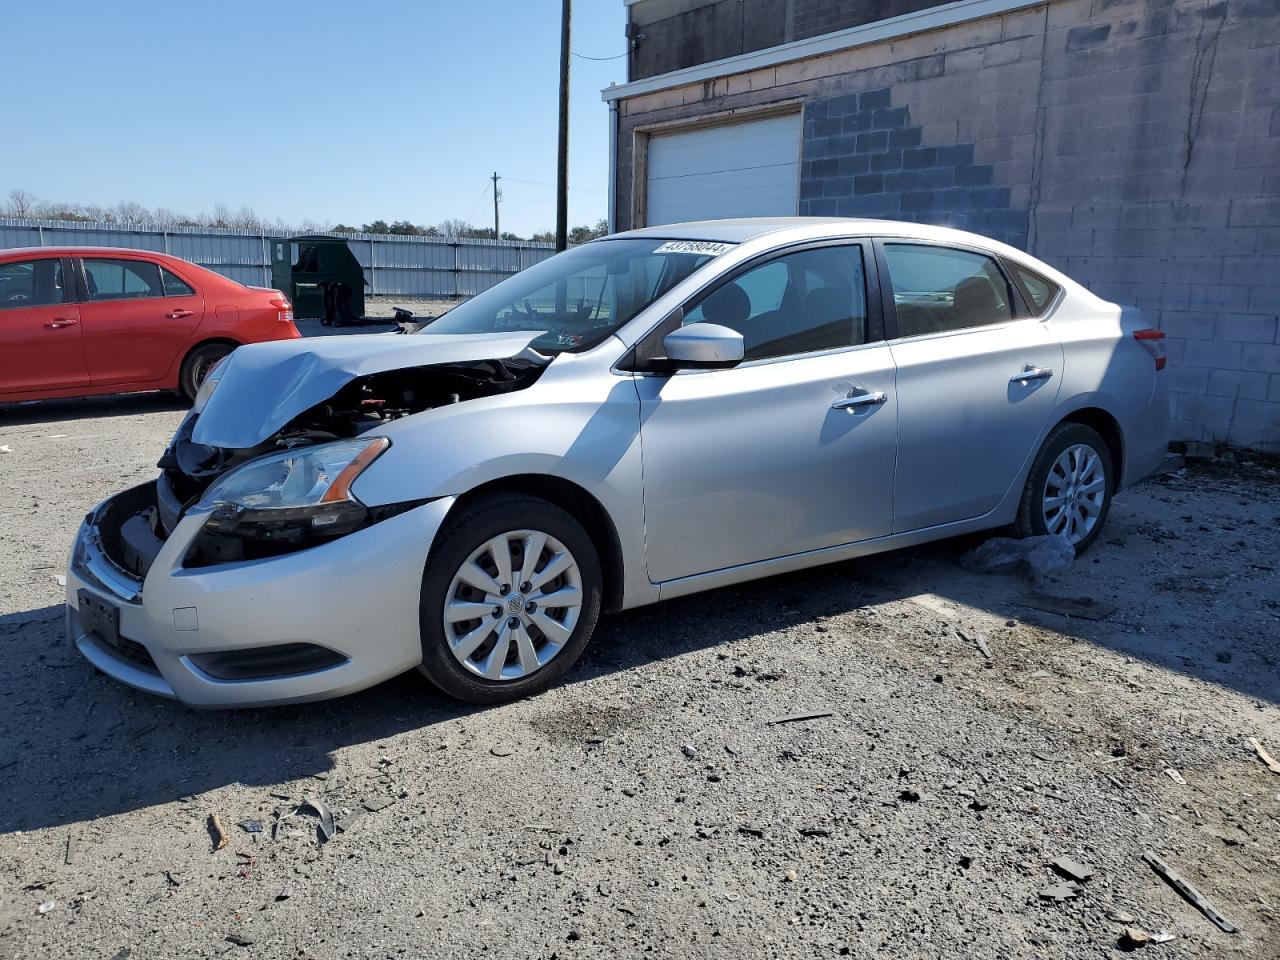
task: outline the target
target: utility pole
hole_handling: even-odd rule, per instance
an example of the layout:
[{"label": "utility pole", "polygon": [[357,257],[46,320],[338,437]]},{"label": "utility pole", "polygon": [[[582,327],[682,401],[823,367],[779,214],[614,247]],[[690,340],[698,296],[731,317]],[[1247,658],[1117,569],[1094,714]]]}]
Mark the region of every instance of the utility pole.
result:
[{"label": "utility pole", "polygon": [[499,176],[495,170],[492,177],[493,183],[494,219],[494,228],[495,240],[501,240],[501,235],[499,225],[499,204],[500,194],[498,186]]},{"label": "utility pole", "polygon": [[567,247],[568,228],[567,224],[569,92],[571,21],[571,0],[562,0],[561,39],[559,85],[559,112],[556,213],[556,251],[564,251]]}]

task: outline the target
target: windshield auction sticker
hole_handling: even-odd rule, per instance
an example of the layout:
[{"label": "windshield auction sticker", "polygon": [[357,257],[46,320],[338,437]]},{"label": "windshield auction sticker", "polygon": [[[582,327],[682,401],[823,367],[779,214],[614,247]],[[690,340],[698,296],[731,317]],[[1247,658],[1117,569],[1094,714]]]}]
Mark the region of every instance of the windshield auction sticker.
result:
[{"label": "windshield auction sticker", "polygon": [[717,256],[731,250],[734,245],[730,243],[703,241],[668,241],[659,246],[654,252],[658,254],[672,253]]}]

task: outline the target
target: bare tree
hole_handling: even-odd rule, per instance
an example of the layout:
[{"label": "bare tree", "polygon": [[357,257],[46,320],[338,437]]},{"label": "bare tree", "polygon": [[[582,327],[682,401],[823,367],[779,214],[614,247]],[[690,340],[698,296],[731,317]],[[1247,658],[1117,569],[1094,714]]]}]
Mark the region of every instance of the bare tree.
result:
[{"label": "bare tree", "polygon": [[451,241],[473,234],[476,228],[467,221],[455,218],[442,221],[436,225],[440,235]]},{"label": "bare tree", "polygon": [[31,216],[38,201],[35,195],[23,189],[12,189],[8,197],[8,214],[13,217],[24,218]]}]

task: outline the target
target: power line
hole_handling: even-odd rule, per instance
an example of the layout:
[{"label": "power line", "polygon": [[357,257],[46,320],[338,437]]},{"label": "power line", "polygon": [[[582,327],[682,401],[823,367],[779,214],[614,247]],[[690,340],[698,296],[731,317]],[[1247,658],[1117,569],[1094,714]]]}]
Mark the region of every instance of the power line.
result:
[{"label": "power line", "polygon": [[583,60],[596,61],[609,61],[623,58],[627,56],[627,52],[615,56],[603,57],[596,57],[584,55],[575,52],[571,52],[572,56]]},{"label": "power line", "polygon": [[[505,175],[501,178],[513,182],[554,188],[556,185],[552,183],[543,181],[537,181]],[[599,193],[606,193],[607,191],[598,188],[568,187],[572,191]]]}]

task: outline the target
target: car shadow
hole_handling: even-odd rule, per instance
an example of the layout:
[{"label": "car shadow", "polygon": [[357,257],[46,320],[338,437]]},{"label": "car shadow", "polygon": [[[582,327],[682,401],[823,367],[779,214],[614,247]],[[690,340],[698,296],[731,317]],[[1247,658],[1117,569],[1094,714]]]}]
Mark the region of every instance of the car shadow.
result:
[{"label": "car shadow", "polygon": [[[205,712],[135,691],[95,672],[64,639],[60,605],[0,617],[0,648],[6,662],[0,692],[0,833],[86,821],[167,802],[233,784],[273,786],[330,771],[336,750],[412,731],[427,733],[434,727],[484,710],[435,695],[413,672],[340,700],[266,709]],[[715,646],[731,656],[733,642],[790,626],[814,627],[820,619],[926,595],[950,604],[963,615],[966,608],[1050,627],[1058,632],[1273,703],[1280,702],[1280,676],[1274,668],[1258,669],[1244,638],[1219,637],[1217,658],[1173,635],[1153,643],[1143,630],[1129,628],[1123,608],[1111,620],[1094,622],[1034,611],[1023,605],[1030,585],[1019,576],[983,576],[960,569],[958,557],[984,538],[977,534],[730,587],[605,617],[593,642],[564,682],[573,685]]]},{"label": "car shadow", "polygon": [[167,391],[154,391],[144,393],[118,394],[90,397],[26,401],[17,403],[0,403],[0,428],[52,423],[95,417],[133,416],[161,412],[179,412],[190,406],[174,393]]}]

